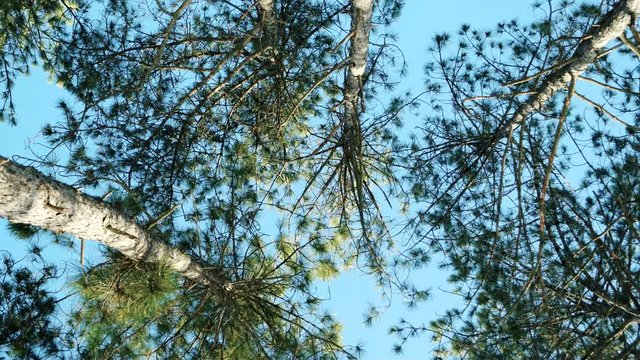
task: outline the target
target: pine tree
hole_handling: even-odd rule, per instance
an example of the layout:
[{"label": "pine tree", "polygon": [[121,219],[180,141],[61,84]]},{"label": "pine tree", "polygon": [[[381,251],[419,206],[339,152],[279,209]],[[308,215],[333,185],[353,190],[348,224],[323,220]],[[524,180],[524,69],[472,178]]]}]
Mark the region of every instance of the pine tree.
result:
[{"label": "pine tree", "polygon": [[68,29],[65,24],[74,19],[79,5],[77,1],[49,0],[31,0],[27,1],[15,0],[7,0],[0,3],[0,60],[1,64],[0,81],[4,89],[0,98],[0,122],[7,119],[12,125],[16,125],[15,106],[13,101],[12,90],[17,75],[28,73],[30,65],[40,62],[45,70],[53,70],[55,59],[53,54]]},{"label": "pine tree", "polygon": [[[425,123],[406,145],[392,133],[403,110],[416,103],[402,97],[376,107],[378,94],[393,87],[395,69],[400,70],[386,26],[398,16],[402,1],[206,0],[157,1],[114,0],[73,5],[63,1],[8,2],[0,6],[5,87],[5,113],[13,123],[10,88],[16,74],[27,72],[29,62],[39,61],[76,100],[59,104],[65,120],[42,129],[52,149],[71,149],[68,162],[55,165],[75,182],[66,184],[0,156],[0,216],[9,219],[16,236],[66,233],[103,243],[105,260],[81,273],[73,283],[81,305],[64,326],[52,321],[58,303],[45,284],[58,274],[44,262],[40,275],[5,260],[0,335],[0,348],[17,357],[195,358],[282,358],[327,359],[356,357],[360,349],[342,344],[339,321],[321,311],[313,281],[337,276],[342,268],[361,265],[386,289],[394,286],[414,303],[428,296],[391,275],[427,264],[430,253],[441,253],[467,303],[426,327],[405,321],[390,330],[400,336],[397,352],[408,338],[428,330],[439,344],[437,358],[618,358],[638,356],[640,305],[638,280],[638,129],[640,36],[637,27],[640,0],[588,2],[556,1],[533,4],[540,20],[529,25],[506,21],[490,32],[461,27],[454,45],[450,34],[437,35],[431,52],[436,60],[426,65],[428,113]],[[416,215],[401,220],[401,235],[410,242],[399,258],[391,258],[394,240],[385,210],[399,202]],[[29,329],[14,326],[25,319],[37,325]],[[45,156],[39,161],[43,169],[53,161]],[[272,230],[266,220],[279,217]],[[17,295],[35,304],[31,309]]]},{"label": "pine tree", "polygon": [[536,5],[542,20],[526,26],[513,21],[500,24],[494,31],[478,31],[465,24],[459,31],[455,52],[450,52],[452,38],[446,34],[436,36],[433,51],[436,61],[427,65],[434,114],[426,120],[425,141],[415,141],[408,160],[413,169],[409,178],[415,199],[425,205],[411,222],[417,238],[432,249],[440,249],[448,257],[445,266],[453,271],[451,280],[458,284],[468,306],[452,310],[430,326],[402,323],[393,329],[404,341],[411,335],[429,330],[441,345],[437,357],[468,358],[626,358],[638,355],[638,297],[640,286],[637,280],[637,200],[638,118],[634,113],[638,103],[636,15],[640,12],[639,1],[620,1],[599,5],[552,2]]},{"label": "pine tree", "polygon": [[[3,251],[0,267],[0,334],[0,350],[3,354],[16,358],[43,359],[53,357],[58,355],[67,348],[66,342],[71,339],[72,334],[66,330],[64,324],[57,316],[59,299],[47,288],[47,284],[62,275],[54,265],[46,261],[40,253],[41,249],[33,245],[25,259],[18,260],[7,252]],[[24,234],[13,233],[17,237]]]},{"label": "pine tree", "polygon": [[[328,279],[338,274],[338,261],[355,262],[360,244],[346,245],[354,207],[363,207],[361,157],[349,150],[342,161],[335,152],[362,135],[340,132],[347,112],[351,127],[361,128],[359,112],[344,109],[364,103],[363,93],[387,84],[384,66],[390,47],[377,45],[374,61],[367,54],[372,21],[380,29],[398,14],[399,2],[388,1],[374,12],[373,4],[303,1],[210,2],[185,0],[179,3],[118,1],[91,4],[79,12],[79,19],[67,38],[54,46],[56,79],[77,98],[77,102],[59,104],[67,121],[45,127],[43,131],[54,149],[64,146],[72,150],[65,171],[78,179],[71,187],[3,158],[1,215],[17,222],[97,240],[123,256],[109,253],[107,262],[91,269],[76,282],[84,305],[72,319],[78,324],[83,356],[136,357],[154,354],[161,357],[228,358],[323,358],[352,357],[355,350],[340,344],[339,325],[331,316],[317,312],[319,302],[311,285],[314,278]],[[277,208],[286,212],[276,237],[268,238],[261,230],[261,216]],[[98,186],[108,191],[98,199],[83,194],[79,189]],[[336,183],[330,172],[341,163],[352,168]],[[373,266],[382,274],[379,254],[374,250],[365,255],[377,259]],[[364,233],[368,222],[360,210],[359,231]],[[328,185],[342,187],[342,197],[336,198]],[[391,140],[388,135],[375,146],[384,147]],[[350,32],[341,26],[353,20]]]}]

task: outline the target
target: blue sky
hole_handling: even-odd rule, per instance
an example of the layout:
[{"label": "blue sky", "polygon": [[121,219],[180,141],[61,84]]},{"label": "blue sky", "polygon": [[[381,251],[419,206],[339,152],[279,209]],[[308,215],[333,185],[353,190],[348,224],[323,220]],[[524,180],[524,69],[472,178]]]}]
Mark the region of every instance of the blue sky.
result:
[{"label": "blue sky", "polygon": [[[369,305],[385,305],[371,279],[356,272],[349,272],[334,282],[318,284],[319,290],[330,294],[329,309],[344,324],[344,341],[349,344],[363,343],[367,349],[363,359],[378,360],[395,358],[391,349],[396,338],[387,334],[389,326],[404,318],[416,323],[427,323],[457,302],[457,298],[443,290],[451,289],[446,283],[446,273],[434,268],[438,260],[434,258],[434,267],[413,274],[413,281],[419,285],[431,288],[433,297],[416,310],[408,311],[402,304],[404,299],[394,295],[391,309],[382,313],[380,319],[369,329],[362,324],[363,313]],[[411,89],[414,93],[422,90],[424,78],[422,67],[428,59],[426,50],[436,32],[455,33],[461,24],[468,23],[477,28],[490,28],[500,21],[516,18],[528,22],[533,13],[530,0],[453,0],[445,1],[407,0],[399,21],[392,27],[399,35],[399,44],[409,65],[409,72],[398,90]],[[7,157],[16,155],[30,156],[29,145],[43,141],[38,132],[44,123],[57,121],[61,116],[55,105],[60,97],[65,96],[64,91],[47,81],[47,75],[36,68],[30,76],[19,79],[14,90],[19,123],[17,127],[11,127],[7,124],[0,124],[0,154]],[[430,351],[434,346],[428,335],[410,341],[398,359],[429,359]],[[11,238],[5,231],[4,220],[0,220],[0,250],[7,250],[17,255],[24,251],[25,243]],[[57,263],[78,264],[79,253],[49,247],[49,254]],[[411,128],[420,124],[421,119],[408,116],[404,127]]]}]

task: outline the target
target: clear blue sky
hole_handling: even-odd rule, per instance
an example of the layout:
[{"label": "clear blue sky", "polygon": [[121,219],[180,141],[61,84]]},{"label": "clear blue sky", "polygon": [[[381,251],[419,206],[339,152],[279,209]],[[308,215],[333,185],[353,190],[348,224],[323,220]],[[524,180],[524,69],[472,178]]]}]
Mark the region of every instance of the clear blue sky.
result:
[{"label": "clear blue sky", "polygon": [[[433,298],[417,309],[409,312],[402,304],[404,299],[394,295],[391,309],[383,313],[378,321],[369,329],[362,324],[363,314],[369,304],[384,305],[371,279],[356,272],[351,272],[328,284],[318,284],[319,290],[332,294],[327,306],[344,325],[344,341],[348,344],[363,343],[367,349],[363,359],[369,360],[400,359],[421,359],[430,358],[430,351],[434,347],[428,335],[410,341],[405,347],[402,355],[396,357],[390,349],[397,339],[387,333],[389,326],[404,318],[416,323],[428,323],[456,303],[456,297],[440,290],[450,288],[446,283],[446,274],[436,269],[434,260],[434,266],[414,274],[413,281],[419,285],[432,288]],[[453,35],[463,23],[470,23],[476,28],[490,28],[500,21],[517,18],[526,22],[532,17],[531,2],[526,0],[451,0],[445,1],[407,0],[400,20],[392,28],[400,35],[400,46],[410,66],[409,75],[398,89],[411,89],[415,92],[421,91],[424,78],[422,67],[427,60],[426,49],[435,33],[445,31]],[[0,124],[0,154],[9,157],[15,155],[29,156],[28,144],[43,141],[37,134],[42,125],[60,119],[60,113],[56,107],[57,100],[66,94],[61,89],[47,82],[47,75],[36,69],[31,76],[19,79],[14,90],[19,122],[18,127],[10,127],[6,124]],[[25,243],[11,238],[5,231],[4,220],[0,220],[0,250],[7,250],[19,256],[24,250]],[[78,264],[78,253],[49,246],[49,255],[60,263]],[[407,129],[420,124],[421,118],[405,118]]]}]

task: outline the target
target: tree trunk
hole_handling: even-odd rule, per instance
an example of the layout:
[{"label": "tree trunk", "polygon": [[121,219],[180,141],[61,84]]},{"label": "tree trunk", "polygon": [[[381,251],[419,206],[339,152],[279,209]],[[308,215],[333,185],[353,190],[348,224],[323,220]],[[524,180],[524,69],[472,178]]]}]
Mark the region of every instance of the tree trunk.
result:
[{"label": "tree trunk", "polygon": [[534,95],[530,96],[516,111],[512,118],[503,128],[500,134],[504,135],[510,130],[515,130],[526,118],[530,113],[538,110],[557,91],[566,87],[572,77],[576,77],[585,71],[589,65],[595,62],[603,49],[609,42],[621,36],[634,19],[636,14],[640,13],[640,0],[622,0],[613,7],[608,13],[604,15],[599,23],[593,26],[591,30],[585,34],[581,43],[565,64],[558,69],[549,73]]},{"label": "tree trunk", "polygon": [[350,170],[354,183],[352,189],[364,232],[364,191],[362,159],[362,153],[361,110],[364,99],[363,92],[363,76],[367,65],[369,42],[373,9],[373,0],[352,0],[351,27],[351,34],[349,54],[350,65],[346,72],[343,93],[343,104],[342,135],[341,142],[344,158],[342,162]]},{"label": "tree trunk", "polygon": [[[353,0],[352,7],[352,30],[349,56],[351,63],[346,76],[344,93],[346,105],[348,111],[356,111],[358,99],[361,96],[362,86],[361,80],[366,68],[370,34],[371,30],[371,22],[373,10],[373,0]],[[349,104],[355,104],[355,106],[349,106]]]},{"label": "tree trunk", "polygon": [[371,30],[371,21],[373,9],[373,0],[353,0],[352,5],[351,24],[351,37],[349,55],[350,65],[345,76],[345,81],[343,93],[344,98],[343,141],[343,146],[347,146],[353,151],[358,149],[358,153],[361,146],[360,121],[360,106],[363,96],[363,86],[362,82],[367,62],[369,42],[369,38]]},{"label": "tree trunk", "polygon": [[275,48],[276,34],[275,35],[276,29],[274,9],[274,0],[257,0],[258,9],[261,25],[263,28],[264,37],[263,37],[265,44],[263,45]]},{"label": "tree trunk", "polygon": [[202,265],[187,255],[153,238],[149,232],[133,220],[95,199],[82,193],[70,186],[48,177],[31,167],[24,166],[0,156],[0,217],[6,218],[11,222],[28,224],[56,232],[71,234],[81,239],[98,241],[132,259],[147,262],[164,262],[170,265],[172,269],[187,278],[210,285],[215,292],[231,289],[231,284],[205,270]]}]

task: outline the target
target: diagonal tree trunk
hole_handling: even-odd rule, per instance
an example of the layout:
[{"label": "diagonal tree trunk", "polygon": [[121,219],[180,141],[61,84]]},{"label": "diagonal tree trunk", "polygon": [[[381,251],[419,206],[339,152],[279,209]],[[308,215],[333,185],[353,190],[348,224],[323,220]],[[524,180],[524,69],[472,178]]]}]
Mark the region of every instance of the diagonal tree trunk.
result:
[{"label": "diagonal tree trunk", "polygon": [[567,87],[572,77],[576,77],[585,71],[589,65],[595,62],[603,49],[609,42],[621,36],[634,19],[636,14],[640,13],[640,0],[621,0],[610,11],[603,16],[601,21],[597,24],[584,36],[583,40],[568,60],[556,70],[550,72],[540,86],[535,90],[535,94],[530,96],[516,111],[510,121],[506,123],[499,133],[501,137],[509,131],[517,128],[531,112],[537,111],[557,91]]},{"label": "diagonal tree trunk", "polygon": [[172,269],[189,279],[210,285],[213,291],[219,294],[231,290],[231,285],[219,276],[205,270],[203,266],[187,255],[153,238],[147,230],[133,220],[95,199],[80,192],[68,185],[46,176],[32,167],[23,166],[0,156],[0,216],[12,222],[28,224],[52,231],[71,234],[81,239],[98,241],[132,259],[147,262],[161,261],[170,265]]}]

